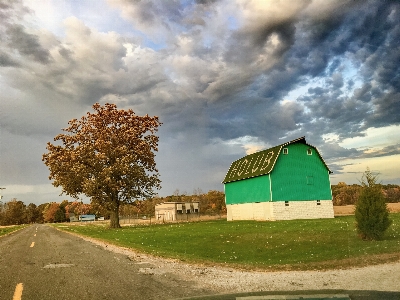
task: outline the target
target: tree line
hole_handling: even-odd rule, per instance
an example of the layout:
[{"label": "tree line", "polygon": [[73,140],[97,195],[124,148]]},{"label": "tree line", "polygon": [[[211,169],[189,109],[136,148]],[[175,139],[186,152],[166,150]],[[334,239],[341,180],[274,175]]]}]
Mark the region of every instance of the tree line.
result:
[{"label": "tree line", "polygon": [[[60,203],[54,202],[37,205],[33,203],[27,205],[23,202],[15,198],[5,203],[0,202],[0,226],[35,223],[49,223],[68,222],[72,214],[77,217],[81,215],[89,214],[93,214],[97,217],[103,216],[106,219],[110,219],[110,212],[98,205],[94,204],[88,204],[77,201],[72,201],[64,200]],[[185,193],[181,193],[177,190],[173,195],[165,197],[153,197],[142,201],[137,200],[129,204],[124,204],[119,207],[119,216],[123,218],[125,217],[154,216],[155,212],[155,205],[164,202],[199,202],[200,213],[208,215],[226,214],[225,197],[223,192],[211,190],[207,193],[204,193],[200,190],[196,190],[192,196]]]},{"label": "tree line", "polygon": [[202,192],[200,189],[196,189],[192,195],[189,195],[185,192],[180,193],[178,189],[172,195],[164,197],[153,197],[146,200],[140,201],[136,201],[131,205],[127,204],[121,206],[120,213],[121,216],[133,216],[137,214],[144,215],[155,216],[155,205],[165,202],[199,202],[199,208],[200,214],[205,215],[220,215],[226,213],[225,195],[222,191],[211,190],[207,193]]},{"label": "tree line", "polygon": [[[340,182],[336,185],[332,185],[332,190],[333,204],[338,206],[347,205],[355,205],[361,194],[364,189],[366,188],[365,185],[360,184],[356,184],[348,185],[344,182]],[[376,184],[377,188],[379,188],[387,204],[388,203],[393,203],[400,202],[400,185],[389,184],[385,185],[381,184]]]},{"label": "tree line", "polygon": [[65,200],[60,203],[53,202],[49,203],[45,203],[38,205],[31,203],[27,205],[22,201],[13,198],[8,202],[0,202],[0,226],[36,223],[45,223],[64,222],[69,221],[70,214],[73,213],[77,215],[86,214],[93,212],[91,205],[76,201],[72,202]]},{"label": "tree line", "polygon": [[[76,200],[72,202],[65,200],[60,203],[52,202],[38,205],[31,203],[27,205],[23,202],[14,198],[8,202],[0,202],[0,225],[12,225],[16,224],[65,222],[69,221],[70,214],[77,216],[85,214],[95,214],[97,217],[102,216],[106,219],[110,219],[110,213],[106,210],[95,204],[86,204]],[[126,217],[143,216],[154,216],[155,212],[155,205],[164,202],[199,202],[200,214],[207,215],[222,215],[226,213],[225,194],[220,191],[211,190],[206,194],[199,189],[195,189],[192,195],[176,190],[172,195],[164,197],[155,196],[145,200],[137,200],[129,204],[124,204],[119,207],[119,214],[122,218]],[[333,205],[355,205],[361,194],[365,186],[356,184],[348,185],[342,181],[336,185],[332,185]],[[383,185],[379,183],[379,187],[386,203],[400,202],[400,186],[392,184]]]}]

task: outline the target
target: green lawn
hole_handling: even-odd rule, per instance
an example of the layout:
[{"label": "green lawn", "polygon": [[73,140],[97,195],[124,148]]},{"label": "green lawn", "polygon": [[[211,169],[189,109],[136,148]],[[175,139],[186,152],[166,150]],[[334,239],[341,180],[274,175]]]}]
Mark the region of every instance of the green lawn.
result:
[{"label": "green lawn", "polygon": [[26,225],[16,225],[12,226],[2,227],[0,225],[0,236],[2,236],[15,231],[23,228],[24,227],[28,226]]},{"label": "green lawn", "polygon": [[240,221],[230,222],[222,220],[217,221],[169,224],[145,226],[125,227],[121,229],[109,229],[105,226],[93,225],[54,225],[58,228],[109,242],[121,246],[127,247],[160,256],[176,258],[189,262],[195,262],[211,264],[222,264],[245,268],[274,269],[322,269],[365,265],[371,263],[385,262],[400,259],[400,214],[389,214],[393,222],[382,241],[363,241],[358,238],[355,228],[354,216],[339,217],[332,219],[280,221],[272,222]]}]

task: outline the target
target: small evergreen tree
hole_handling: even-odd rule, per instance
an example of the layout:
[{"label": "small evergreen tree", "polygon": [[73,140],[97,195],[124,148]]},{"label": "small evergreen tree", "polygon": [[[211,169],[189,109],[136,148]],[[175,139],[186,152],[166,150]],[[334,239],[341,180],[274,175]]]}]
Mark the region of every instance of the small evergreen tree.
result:
[{"label": "small evergreen tree", "polygon": [[355,215],[357,229],[361,238],[365,240],[378,240],[382,239],[385,232],[389,227],[391,223],[389,216],[389,212],[384,197],[382,193],[380,184],[376,183],[378,175],[373,175],[369,168],[367,168],[362,177],[361,182],[363,188],[356,204]]}]

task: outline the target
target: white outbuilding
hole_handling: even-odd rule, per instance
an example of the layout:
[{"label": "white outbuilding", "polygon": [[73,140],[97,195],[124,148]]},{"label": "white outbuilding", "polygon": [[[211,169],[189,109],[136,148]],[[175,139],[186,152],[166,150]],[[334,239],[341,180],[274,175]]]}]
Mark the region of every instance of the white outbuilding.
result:
[{"label": "white outbuilding", "polygon": [[155,214],[156,220],[165,221],[169,221],[186,220],[199,217],[199,202],[163,202],[155,206]]}]

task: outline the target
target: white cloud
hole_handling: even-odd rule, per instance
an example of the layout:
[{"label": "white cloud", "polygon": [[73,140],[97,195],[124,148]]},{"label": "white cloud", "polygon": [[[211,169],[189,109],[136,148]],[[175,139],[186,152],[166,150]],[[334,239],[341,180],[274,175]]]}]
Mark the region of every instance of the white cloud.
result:
[{"label": "white cloud", "polygon": [[34,12],[34,17],[27,18],[39,28],[44,28],[58,35],[63,35],[62,20],[71,13],[70,8],[66,1],[42,0],[40,0],[40,6],[37,0],[23,0],[23,3],[28,7]]},{"label": "white cloud", "polygon": [[230,146],[239,146],[245,150],[245,154],[247,155],[269,148],[270,146],[265,143],[257,137],[251,136],[244,136],[237,138],[226,141],[224,143]]},{"label": "white cloud", "polygon": [[400,182],[400,176],[398,171],[400,168],[400,154],[383,157],[378,157],[358,159],[346,159],[341,161],[339,165],[343,167],[340,174],[335,174],[331,175],[331,180],[332,184],[336,184],[339,182],[345,182],[349,184],[358,184],[361,179],[363,172],[365,172],[368,167],[372,172],[379,173],[379,179],[383,184],[396,183]]},{"label": "white cloud", "polygon": [[394,144],[400,143],[400,125],[393,125],[384,127],[378,128],[371,127],[361,133],[365,135],[351,138],[347,138],[339,143],[341,147],[347,148],[351,148],[364,149],[369,148],[374,149],[378,149]]},{"label": "white cloud", "polygon": [[327,133],[322,135],[323,140],[329,143],[330,142],[337,142],[339,140],[339,136],[337,134],[333,133]]}]

